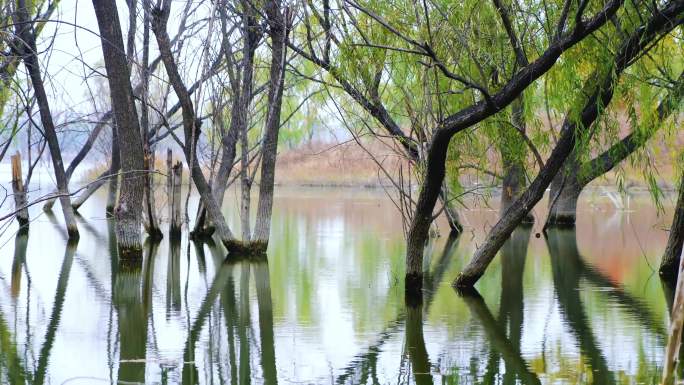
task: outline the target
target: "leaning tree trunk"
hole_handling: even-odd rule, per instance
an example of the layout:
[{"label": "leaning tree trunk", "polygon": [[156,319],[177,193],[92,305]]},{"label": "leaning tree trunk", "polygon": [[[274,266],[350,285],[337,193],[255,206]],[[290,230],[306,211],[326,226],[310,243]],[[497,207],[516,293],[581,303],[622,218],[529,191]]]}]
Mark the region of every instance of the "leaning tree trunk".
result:
[{"label": "leaning tree trunk", "polygon": [[684,242],[684,172],[681,178],[676,206],[673,221],[670,230],[667,245],[663,256],[661,262],[659,270],[660,275],[664,278],[673,281],[677,280],[679,263],[682,251],[682,247]]},{"label": "leaning tree trunk", "polygon": [[121,258],[132,257],[138,258],[142,256],[142,250],[140,229],[142,220],[143,186],[144,175],[140,175],[144,168],[143,149],[139,123],[130,78],[130,73],[123,47],[123,39],[115,0],[92,0],[97,19],[101,38],[102,48],[108,79],[118,136],[118,141],[122,175],[118,203],[115,210],[117,238]]},{"label": "leaning tree trunk", "polygon": [[[212,192],[220,208],[222,206],[229,179],[236,158],[236,146],[242,131],[246,132],[248,123],[248,113],[253,97],[254,58],[260,35],[259,31],[258,22],[252,12],[245,12],[243,16],[243,40],[241,68],[241,75],[232,85],[234,96],[230,114],[230,125],[228,131],[221,136],[221,161],[212,186]],[[201,201],[198,210],[197,221],[193,230],[193,234],[204,235],[210,235],[214,230],[214,225],[207,223],[207,214],[205,204]],[[224,9],[219,8],[220,15],[223,23],[227,22],[227,16]],[[224,30],[224,39],[228,38],[228,32]],[[230,51],[226,52],[225,56],[231,55]],[[229,63],[234,60],[226,58]]]},{"label": "leaning tree trunk", "polygon": [[[479,247],[472,259],[453,284],[459,287],[472,287],[479,279],[513,230],[542,197],[546,189],[560,169],[575,145],[575,135],[589,128],[612,99],[615,85],[621,74],[653,39],[674,29],[681,21],[678,17],[684,10],[684,3],[674,2],[653,16],[649,21],[624,40],[614,58],[614,65],[603,73],[598,83],[596,73],[589,77],[585,84],[584,95],[589,95],[579,115],[573,113],[566,115],[561,131],[561,136],[546,163],[529,187],[490,231],[483,245]],[[593,88],[594,92],[586,92]]]},{"label": "leaning tree trunk", "polygon": [[155,35],[165,68],[172,86],[179,99],[182,111],[184,134],[184,140],[183,151],[189,166],[191,177],[207,210],[207,214],[215,227],[222,242],[230,252],[241,246],[236,241],[207,182],[199,163],[196,159],[196,147],[200,132],[200,123],[196,116],[190,95],[181,78],[172,54],[169,37],[166,28],[171,5],[169,0],[164,0],[161,10],[156,8],[153,12],[152,29]]},{"label": "leaning tree trunk", "polygon": [[262,158],[258,208],[253,240],[265,251],[269,240],[272,211],[278,136],[284,84],[285,70],[287,57],[286,42],[289,28],[286,19],[290,16],[282,14],[280,0],[272,0],[267,2],[266,9],[269,25],[269,33],[271,40],[271,61],[266,130],[263,140],[262,149]]},{"label": "leaning tree trunk", "polygon": [[39,108],[44,135],[49,147],[62,208],[69,239],[78,239],[79,235],[75,218],[68,191],[68,180],[64,169],[60,147],[51,113],[48,98],[44,86],[39,67],[35,37],[29,18],[28,8],[24,0],[18,0],[16,15],[16,34],[22,38],[22,44],[18,49],[21,54],[32,84]]}]

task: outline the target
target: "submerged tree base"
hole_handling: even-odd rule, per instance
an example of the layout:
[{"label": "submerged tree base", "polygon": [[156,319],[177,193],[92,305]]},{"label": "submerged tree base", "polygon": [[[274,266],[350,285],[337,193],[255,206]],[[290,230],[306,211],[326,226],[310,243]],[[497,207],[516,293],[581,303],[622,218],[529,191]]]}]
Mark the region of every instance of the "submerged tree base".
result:
[{"label": "submerged tree base", "polygon": [[212,226],[203,226],[190,231],[190,239],[195,240],[203,240],[209,238],[211,238],[215,231],[215,228]]},{"label": "submerged tree base", "polygon": [[407,304],[410,303],[422,302],[422,294],[423,278],[423,274],[419,273],[407,273],[405,277],[405,301]]},{"label": "submerged tree base", "polygon": [[563,228],[571,228],[575,227],[576,223],[576,214],[567,214],[551,213],[548,218],[545,225],[545,229],[550,227]]},{"label": "submerged tree base", "polygon": [[461,290],[466,289],[472,289],[477,281],[482,277],[483,273],[473,274],[466,274],[462,272],[455,280],[452,285],[453,287]]},{"label": "submerged tree base", "polygon": [[233,256],[242,257],[246,257],[252,259],[259,259],[265,257],[267,249],[268,243],[261,241],[250,241],[230,240],[232,241],[223,242],[229,254],[229,258],[232,258]]},{"label": "submerged tree base", "polygon": [[119,265],[130,265],[139,264],[143,259],[143,252],[141,247],[123,247],[119,246]]}]

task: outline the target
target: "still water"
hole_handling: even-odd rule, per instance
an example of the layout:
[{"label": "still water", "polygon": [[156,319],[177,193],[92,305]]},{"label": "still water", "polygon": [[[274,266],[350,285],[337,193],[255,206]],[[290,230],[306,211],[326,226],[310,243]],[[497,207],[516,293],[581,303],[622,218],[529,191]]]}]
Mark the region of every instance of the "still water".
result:
[{"label": "still water", "polygon": [[[467,230],[458,240],[442,236],[430,244],[426,253],[426,290],[421,307],[407,307],[404,302],[403,275],[404,246],[400,216],[382,191],[280,188],[277,192],[268,260],[227,259],[219,243],[193,243],[184,238],[180,244],[146,242],[144,260],[139,268],[118,266],[112,224],[103,217],[104,192],[83,206],[79,220],[81,239],[77,244],[67,244],[57,204],[54,216],[33,209],[29,236],[14,236],[15,224],[5,230],[0,242],[0,384],[376,384],[630,384],[658,382],[667,337],[669,292],[654,272],[666,240],[671,207],[658,216],[646,196],[633,196],[621,211],[614,208],[610,200],[596,193],[582,199],[577,231],[553,230],[537,238],[540,226],[518,228],[472,293],[457,293],[450,285],[497,217],[496,211],[486,207],[463,212]],[[226,211],[236,229],[235,195],[227,199]]]}]

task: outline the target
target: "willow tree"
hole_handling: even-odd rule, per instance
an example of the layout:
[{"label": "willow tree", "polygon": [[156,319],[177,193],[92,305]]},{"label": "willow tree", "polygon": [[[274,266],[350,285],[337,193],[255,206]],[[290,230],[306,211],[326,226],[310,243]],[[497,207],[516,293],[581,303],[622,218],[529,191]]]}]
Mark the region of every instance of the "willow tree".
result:
[{"label": "willow tree", "polygon": [[[348,21],[344,23],[330,21],[331,9],[324,7],[309,17],[323,27],[321,34],[308,27],[302,32],[306,37],[301,48],[292,48],[322,68],[393,137],[409,152],[414,152],[420,161],[419,165],[421,189],[415,204],[407,237],[406,286],[421,286],[423,248],[427,240],[437,200],[444,197],[447,156],[451,148],[458,152],[468,150],[468,137],[480,122],[508,108],[537,79],[551,69],[562,54],[603,26],[621,8],[622,0],[611,1],[600,4],[586,1],[576,4],[572,1],[538,4],[525,4],[515,13],[506,12],[511,6],[464,2],[422,2],[362,2],[345,0],[335,9]],[[396,82],[407,82],[417,78],[421,72],[429,74],[421,89],[415,87],[396,103],[395,93],[388,92]],[[542,18],[524,18],[534,25],[525,34],[514,28],[506,28],[501,11],[512,26],[518,26],[518,20],[511,21],[511,15],[544,14]],[[414,120],[397,118],[421,109],[427,109],[430,119]],[[532,41],[524,58],[515,58],[521,36]],[[338,63],[333,59],[351,51],[354,62]],[[506,60],[507,66],[490,66],[494,60]],[[400,128],[407,125],[410,137]],[[338,52],[331,53],[333,44]],[[352,37],[342,40],[337,36]],[[329,24],[336,28],[324,28]]]},{"label": "willow tree", "polygon": [[[566,115],[556,144],[545,164],[529,187],[489,232],[485,241],[477,250],[472,259],[455,281],[455,285],[463,287],[472,287],[482,275],[487,267],[510,234],[534,205],[541,199],[546,189],[560,169],[576,145],[591,138],[593,130],[601,128],[594,123],[605,111],[613,97],[621,75],[656,43],[681,23],[684,17],[684,3],[677,1],[671,1],[659,9],[651,9],[652,4],[641,4],[641,8],[636,10],[638,17],[630,21],[628,12],[620,13],[617,24],[630,29],[628,34],[617,33],[611,36],[626,36],[615,40],[602,41],[607,50],[603,56],[593,57],[596,62],[594,71],[588,76],[575,104]],[[649,13],[648,19],[642,13]]]},{"label": "willow tree", "polygon": [[[679,110],[684,92],[684,73],[679,69],[680,63],[669,56],[677,49],[678,44],[674,36],[666,36],[657,46],[652,48],[648,55],[634,65],[630,76],[623,79],[618,90],[618,97],[627,103],[602,116],[601,129],[594,134],[592,140],[574,147],[564,166],[554,179],[550,186],[549,213],[545,226],[574,226],[576,221],[578,198],[588,184],[617,168],[629,158],[632,166],[643,171],[655,198],[658,193],[654,182],[651,157],[644,151],[647,143],[659,133],[670,134],[676,130],[670,118]],[[619,139],[620,123],[629,125],[631,132]],[[631,156],[639,153],[639,157]]]}]

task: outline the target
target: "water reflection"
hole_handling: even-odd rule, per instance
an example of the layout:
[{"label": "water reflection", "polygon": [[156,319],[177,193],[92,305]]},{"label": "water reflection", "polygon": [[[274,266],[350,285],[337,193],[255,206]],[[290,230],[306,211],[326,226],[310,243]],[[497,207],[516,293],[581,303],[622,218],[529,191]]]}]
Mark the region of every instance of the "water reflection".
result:
[{"label": "water reflection", "polygon": [[[403,287],[403,239],[390,203],[381,195],[329,195],[311,192],[277,197],[272,240],[267,259],[256,260],[227,255],[223,246],[213,240],[145,242],[142,259],[131,261],[118,258],[113,222],[102,217],[100,207],[84,207],[78,224],[83,231],[79,244],[68,244],[58,217],[37,215],[29,233],[10,238],[0,253],[0,384],[68,383],[234,384],[321,383],[350,384],[498,384],[657,383],[666,336],[668,288],[652,277],[645,258],[653,260],[664,245],[656,236],[642,242],[644,258],[630,258],[631,242],[623,226],[591,227],[602,241],[591,241],[592,234],[550,229],[546,238],[535,238],[531,227],[517,228],[475,291],[457,293],[449,285],[481,239],[481,233],[435,240],[427,259],[423,296],[405,298]],[[485,210],[467,219],[473,224],[489,215]],[[626,256],[619,264],[611,263],[613,255]]]}]

